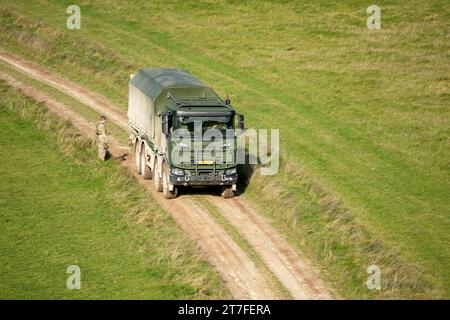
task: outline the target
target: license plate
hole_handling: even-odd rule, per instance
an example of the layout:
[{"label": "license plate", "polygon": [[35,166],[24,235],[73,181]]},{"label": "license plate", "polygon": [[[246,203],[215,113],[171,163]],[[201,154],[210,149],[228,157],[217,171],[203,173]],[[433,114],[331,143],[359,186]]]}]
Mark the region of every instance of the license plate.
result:
[{"label": "license plate", "polygon": [[204,165],[210,165],[214,163],[214,161],[208,160],[203,160],[199,161],[199,164]]}]

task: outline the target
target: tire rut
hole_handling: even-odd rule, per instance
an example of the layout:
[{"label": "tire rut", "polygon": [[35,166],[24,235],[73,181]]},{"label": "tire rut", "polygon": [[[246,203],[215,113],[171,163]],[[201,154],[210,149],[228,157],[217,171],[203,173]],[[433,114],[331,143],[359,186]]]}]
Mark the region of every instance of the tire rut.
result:
[{"label": "tire rut", "polygon": [[312,268],[280,234],[255,211],[243,198],[223,199],[217,196],[207,195],[206,197],[211,203],[217,207],[222,215],[240,234],[244,238],[252,245],[272,272],[290,293],[294,299],[332,299],[324,285],[316,275],[317,271]]}]

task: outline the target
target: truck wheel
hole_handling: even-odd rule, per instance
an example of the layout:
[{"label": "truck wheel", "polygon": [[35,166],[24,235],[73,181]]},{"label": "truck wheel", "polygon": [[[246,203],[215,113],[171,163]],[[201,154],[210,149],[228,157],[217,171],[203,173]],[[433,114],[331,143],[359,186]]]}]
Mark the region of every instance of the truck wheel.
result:
[{"label": "truck wheel", "polygon": [[147,165],[147,156],[144,143],[141,147],[140,158],[140,168],[141,166],[140,172],[144,179],[149,180],[147,179],[151,179],[151,171],[149,167]]},{"label": "truck wheel", "polygon": [[223,188],[221,195],[222,197],[228,199],[226,198],[230,198],[234,197],[235,194],[234,191],[233,191],[231,186],[227,186]]},{"label": "truck wheel", "polygon": [[138,141],[137,139],[135,143],[134,156],[136,170],[139,175],[141,174],[141,156],[138,149]]},{"label": "truck wheel", "polygon": [[155,188],[158,192],[162,192],[163,190],[162,180],[161,175],[162,177],[161,170],[158,159],[156,156],[155,159],[154,170],[152,171]]},{"label": "truck wheel", "polygon": [[167,169],[167,166],[164,161],[162,167],[162,178],[163,190],[163,194],[166,199],[172,199],[177,197],[177,189],[175,186],[174,189],[175,190],[171,191],[169,189],[169,177]]}]

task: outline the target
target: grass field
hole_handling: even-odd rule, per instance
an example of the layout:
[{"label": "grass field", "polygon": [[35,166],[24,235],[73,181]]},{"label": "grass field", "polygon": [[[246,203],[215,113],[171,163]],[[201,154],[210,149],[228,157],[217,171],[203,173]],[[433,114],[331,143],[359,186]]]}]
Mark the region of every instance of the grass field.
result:
[{"label": "grass field", "polygon": [[[72,128],[61,122],[35,102],[22,96],[0,83],[0,149],[5,158],[0,170],[2,181],[0,188],[1,213],[0,234],[0,299],[146,299],[215,298],[228,296],[218,276],[211,269],[208,264],[200,259],[193,245],[167,216],[132,180],[116,162],[105,164],[95,160],[95,147]],[[78,265],[81,270],[81,290],[68,290],[66,286],[67,268],[71,265]]]},{"label": "grass field", "polygon": [[[120,4],[113,1],[79,1],[82,13],[82,30],[67,30],[65,9],[71,1],[38,1],[1,2],[0,39],[2,48],[18,53],[106,95],[126,109],[128,75],[145,66],[170,66],[187,68],[222,94],[229,93],[235,107],[246,116],[247,127],[280,128],[283,166],[279,175],[268,178],[255,176],[245,193],[279,229],[323,269],[323,277],[345,297],[450,297],[450,148],[449,73],[450,7],[446,1],[382,1],[382,30],[368,30],[365,25],[369,3],[362,1],[341,1],[335,5],[326,1],[296,2],[255,1],[233,2],[137,1]],[[380,264],[384,281],[383,291],[370,293],[364,285],[367,265]]]}]

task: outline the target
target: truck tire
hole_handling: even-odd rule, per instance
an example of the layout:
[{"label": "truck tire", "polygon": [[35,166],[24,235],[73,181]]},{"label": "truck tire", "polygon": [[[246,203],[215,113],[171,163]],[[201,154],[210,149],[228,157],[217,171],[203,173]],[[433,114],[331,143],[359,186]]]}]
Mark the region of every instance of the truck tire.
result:
[{"label": "truck tire", "polygon": [[141,166],[140,172],[144,179],[149,180],[147,179],[151,179],[151,171],[149,167],[147,165],[147,156],[146,151],[145,144],[142,144],[141,148],[140,157],[140,168]]},{"label": "truck tire", "polygon": [[169,188],[169,177],[167,169],[167,166],[165,162],[163,162],[162,167],[162,178],[163,190],[163,194],[166,199],[172,199],[177,197],[177,194],[178,192],[176,187],[175,186],[173,191],[170,191]]},{"label": "truck tire", "polygon": [[230,186],[225,186],[222,191],[221,196],[226,199],[229,198],[230,198],[234,197],[235,193],[232,189],[232,187]]},{"label": "truck tire", "polygon": [[134,157],[136,170],[139,175],[141,174],[141,166],[140,161],[141,163],[141,157],[138,146],[139,146],[139,142],[140,141],[136,140],[134,146]]},{"label": "truck tire", "polygon": [[163,191],[162,178],[161,170],[159,162],[158,157],[155,157],[155,159],[154,170],[152,171],[154,183],[156,191],[161,192]]}]

